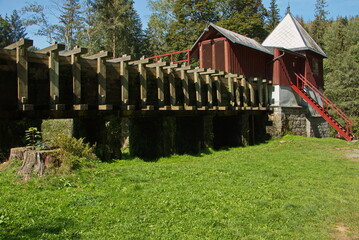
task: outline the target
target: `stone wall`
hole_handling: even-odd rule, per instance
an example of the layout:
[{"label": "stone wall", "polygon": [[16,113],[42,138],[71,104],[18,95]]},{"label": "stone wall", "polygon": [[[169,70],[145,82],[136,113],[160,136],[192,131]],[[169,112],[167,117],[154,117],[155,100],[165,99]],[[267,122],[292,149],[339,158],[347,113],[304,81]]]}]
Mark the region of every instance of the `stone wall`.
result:
[{"label": "stone wall", "polygon": [[291,134],[304,136],[309,137],[316,137],[323,138],[328,137],[329,127],[327,122],[323,118],[319,117],[313,117],[308,114],[307,108],[303,107],[274,107],[273,113],[269,117],[273,124],[269,127],[267,127],[267,132],[272,136],[282,136],[286,134]]}]

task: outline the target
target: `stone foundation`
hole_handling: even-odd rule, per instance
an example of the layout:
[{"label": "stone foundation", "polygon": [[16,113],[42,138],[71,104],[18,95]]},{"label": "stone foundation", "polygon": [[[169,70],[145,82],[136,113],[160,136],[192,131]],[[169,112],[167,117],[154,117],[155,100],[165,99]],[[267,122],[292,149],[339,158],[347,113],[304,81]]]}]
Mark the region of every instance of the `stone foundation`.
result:
[{"label": "stone foundation", "polygon": [[273,124],[273,125],[267,128],[267,132],[272,136],[283,136],[286,134],[291,134],[304,136],[308,137],[312,137],[325,138],[329,136],[329,126],[327,122],[323,118],[310,116],[306,108],[302,107],[274,107],[273,113],[269,117]]}]

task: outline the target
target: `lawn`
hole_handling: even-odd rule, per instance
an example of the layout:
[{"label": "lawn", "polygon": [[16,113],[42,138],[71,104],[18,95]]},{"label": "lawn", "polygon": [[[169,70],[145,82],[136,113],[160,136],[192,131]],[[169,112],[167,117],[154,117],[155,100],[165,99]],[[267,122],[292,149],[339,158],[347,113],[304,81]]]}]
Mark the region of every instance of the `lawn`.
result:
[{"label": "lawn", "polygon": [[5,167],[0,171],[0,239],[171,239],[333,239],[359,239],[359,159],[346,157],[354,150],[359,148],[359,143],[350,143],[336,139],[319,139],[287,136],[261,145],[217,151],[195,156],[173,156],[169,158],[163,158],[156,162],[145,162],[139,159],[115,161],[111,163],[96,163],[93,168],[79,170],[70,175],[54,175],[41,178],[34,177],[25,183],[15,174],[18,163]]}]

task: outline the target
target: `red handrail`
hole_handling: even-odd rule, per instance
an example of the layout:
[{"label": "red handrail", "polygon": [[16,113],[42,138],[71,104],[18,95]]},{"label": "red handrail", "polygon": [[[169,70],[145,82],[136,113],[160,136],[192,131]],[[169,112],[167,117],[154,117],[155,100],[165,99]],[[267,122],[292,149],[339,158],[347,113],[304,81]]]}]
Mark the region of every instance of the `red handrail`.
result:
[{"label": "red handrail", "polygon": [[353,123],[349,117],[340,109],[333,103],[319,90],[301,74],[299,74],[295,73],[296,77],[297,85],[297,87],[303,90],[304,90],[305,87],[308,87],[318,95],[321,99],[323,103],[323,109],[328,113],[329,108],[330,108],[336,112],[345,122],[346,128],[347,130],[351,135],[352,131],[352,127]]},{"label": "red handrail", "polygon": [[[190,64],[190,50],[183,50],[181,51],[173,52],[160,55],[158,55],[151,57],[147,57],[147,59],[154,59],[155,57],[155,61],[158,62],[158,59],[161,57],[170,56],[170,62],[176,63],[187,62],[189,66]],[[173,61],[173,56],[177,54],[181,54],[179,53],[187,53],[187,59],[183,60],[181,60]]]}]

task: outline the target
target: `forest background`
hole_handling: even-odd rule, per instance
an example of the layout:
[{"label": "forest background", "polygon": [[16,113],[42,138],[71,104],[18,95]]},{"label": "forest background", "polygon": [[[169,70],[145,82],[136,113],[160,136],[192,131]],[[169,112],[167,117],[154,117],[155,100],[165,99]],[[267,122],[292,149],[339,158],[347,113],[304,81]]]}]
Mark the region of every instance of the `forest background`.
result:
[{"label": "forest background", "polygon": [[[11,14],[0,16],[0,48],[28,35],[28,29],[32,29],[32,34],[43,37],[49,44],[55,41],[63,43],[70,49],[77,45],[88,48],[90,54],[103,50],[113,51],[114,57],[124,54],[129,54],[139,57],[144,55],[149,56],[170,52],[189,49],[207,25],[213,23],[262,42],[275,27],[284,16],[279,8],[276,0],[270,0],[269,7],[265,8],[261,0],[147,0],[147,6],[150,11],[147,28],[143,29],[141,19],[134,6],[134,0],[62,0],[52,2],[51,7],[43,5],[30,1],[20,9],[15,9]],[[329,18],[328,4],[327,0],[313,0],[312,19],[305,21],[300,12],[292,13],[296,18],[325,51],[328,57],[324,62],[325,94],[345,112],[358,120],[359,112],[359,16],[339,16],[335,18]],[[290,11],[290,6],[287,6],[286,12]]]}]

